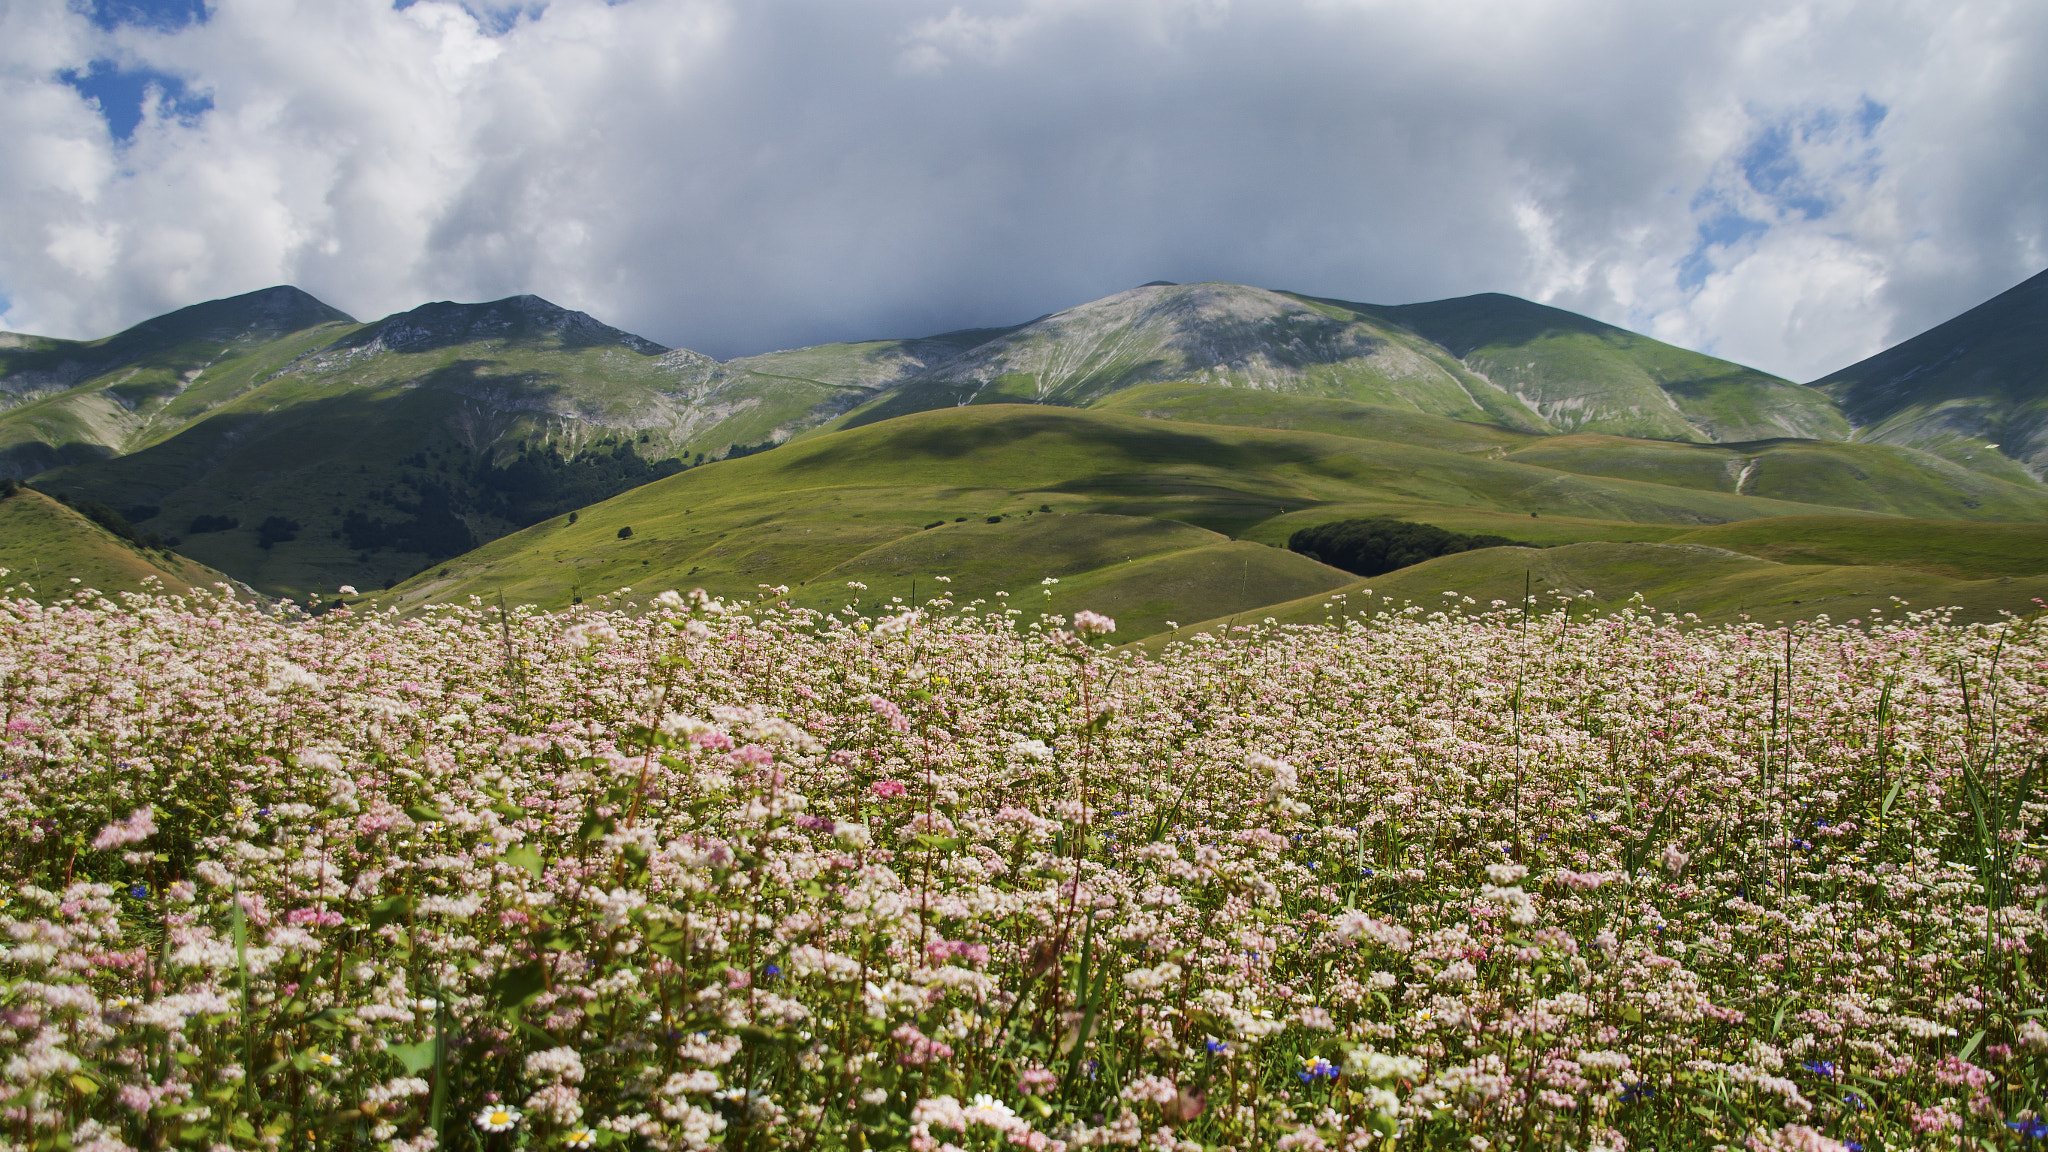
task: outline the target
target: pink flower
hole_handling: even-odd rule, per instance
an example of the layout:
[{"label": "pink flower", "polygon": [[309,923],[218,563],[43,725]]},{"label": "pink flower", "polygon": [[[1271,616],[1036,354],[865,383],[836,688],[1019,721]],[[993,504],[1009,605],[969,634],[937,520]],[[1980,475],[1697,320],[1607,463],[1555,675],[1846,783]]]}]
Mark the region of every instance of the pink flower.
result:
[{"label": "pink flower", "polygon": [[1091,636],[1107,634],[1115,631],[1116,625],[1114,620],[1106,616],[1085,609],[1076,612],[1073,618],[1074,630],[1082,636]]},{"label": "pink flower", "polygon": [[948,1059],[955,1053],[948,1044],[926,1036],[914,1025],[905,1023],[889,1034],[905,1047],[898,1057],[899,1062],[906,1065],[917,1066]]},{"label": "pink flower", "polygon": [[871,786],[872,793],[877,797],[884,800],[897,798],[907,794],[907,788],[902,782],[891,779],[879,781]]},{"label": "pink flower", "polygon": [[739,748],[730,754],[730,759],[737,765],[756,767],[765,766],[773,761],[773,752],[762,745],[750,743]]},{"label": "pink flower", "polygon": [[897,732],[907,732],[911,726],[909,721],[897,704],[879,696],[870,696],[867,702],[875,713],[884,719],[890,729]]},{"label": "pink flower", "polygon": [[106,825],[98,834],[92,844],[93,850],[104,850],[146,840],[156,832],[152,810],[147,806],[135,809],[125,822],[116,822]]}]

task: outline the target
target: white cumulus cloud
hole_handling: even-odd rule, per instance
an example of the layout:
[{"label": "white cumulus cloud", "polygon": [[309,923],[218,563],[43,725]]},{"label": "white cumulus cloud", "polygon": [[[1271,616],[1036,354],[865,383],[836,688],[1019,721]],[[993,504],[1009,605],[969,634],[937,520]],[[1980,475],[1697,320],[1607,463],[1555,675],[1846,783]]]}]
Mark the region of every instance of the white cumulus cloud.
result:
[{"label": "white cumulus cloud", "polygon": [[[1458,0],[1413,6],[1369,0],[745,0],[572,0],[489,6],[434,0],[213,0],[204,20],[109,26],[55,2],[0,1],[0,327],[90,337],[198,300],[288,281],[364,318],[435,300],[535,292],[655,339],[727,356],[806,343],[1017,321],[1149,280],[1224,279],[1388,303],[1494,290],[1524,294],[1800,379],[1818,376],[1967,307],[2048,265],[2048,182],[2040,178],[2048,92],[2031,74],[2048,50],[2048,5],[1904,0],[1673,0]],[[152,79],[125,137],[74,81],[95,67]]]}]

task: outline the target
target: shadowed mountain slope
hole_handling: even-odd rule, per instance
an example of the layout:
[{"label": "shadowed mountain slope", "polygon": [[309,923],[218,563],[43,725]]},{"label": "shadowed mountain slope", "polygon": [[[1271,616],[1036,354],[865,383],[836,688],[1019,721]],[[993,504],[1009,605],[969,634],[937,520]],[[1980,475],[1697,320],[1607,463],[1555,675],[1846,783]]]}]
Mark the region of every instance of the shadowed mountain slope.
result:
[{"label": "shadowed mountain slope", "polygon": [[2002,458],[2011,458],[2037,477],[2048,471],[2048,271],[2043,272],[1969,311],[1863,361],[1814,381],[1812,386],[1834,398],[1857,427],[1857,439],[1908,445],[1936,452],[1972,467],[2012,467]]}]

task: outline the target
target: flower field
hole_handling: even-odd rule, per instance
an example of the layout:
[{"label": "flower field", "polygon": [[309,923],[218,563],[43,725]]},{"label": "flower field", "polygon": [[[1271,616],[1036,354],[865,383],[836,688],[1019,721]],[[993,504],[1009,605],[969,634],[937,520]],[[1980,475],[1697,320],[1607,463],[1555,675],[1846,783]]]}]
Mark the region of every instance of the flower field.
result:
[{"label": "flower field", "polygon": [[2048,752],[2048,646],[2033,623],[1956,626],[1931,613],[1839,626],[1696,628],[1641,610],[1604,617],[1404,612],[1321,627],[1237,628],[1150,656],[1107,648],[1106,619],[1031,620],[1000,601],[874,616],[626,593],[558,616],[478,605],[424,615],[275,615],[205,596],[0,600],[0,929],[0,1142],[8,1149],[806,1149],[1860,1149],[2028,1147],[2048,1136],[2044,805],[2033,800]]}]

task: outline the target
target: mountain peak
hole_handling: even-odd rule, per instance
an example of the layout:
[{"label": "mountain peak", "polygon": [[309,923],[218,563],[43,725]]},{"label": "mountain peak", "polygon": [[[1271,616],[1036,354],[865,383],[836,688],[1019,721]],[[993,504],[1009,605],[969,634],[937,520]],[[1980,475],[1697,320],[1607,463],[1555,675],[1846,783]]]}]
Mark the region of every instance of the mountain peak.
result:
[{"label": "mountain peak", "polygon": [[616,345],[643,355],[658,356],[670,350],[664,346],[600,322],[585,313],[565,308],[529,293],[481,303],[434,302],[384,318],[342,341],[343,346],[414,353],[461,344],[498,341],[569,349]]},{"label": "mountain peak", "polygon": [[278,285],[230,297],[199,303],[144,321],[106,340],[108,346],[126,349],[130,346],[188,339],[223,340],[251,338],[266,339],[329,323],[355,323],[353,318],[292,285]]}]

